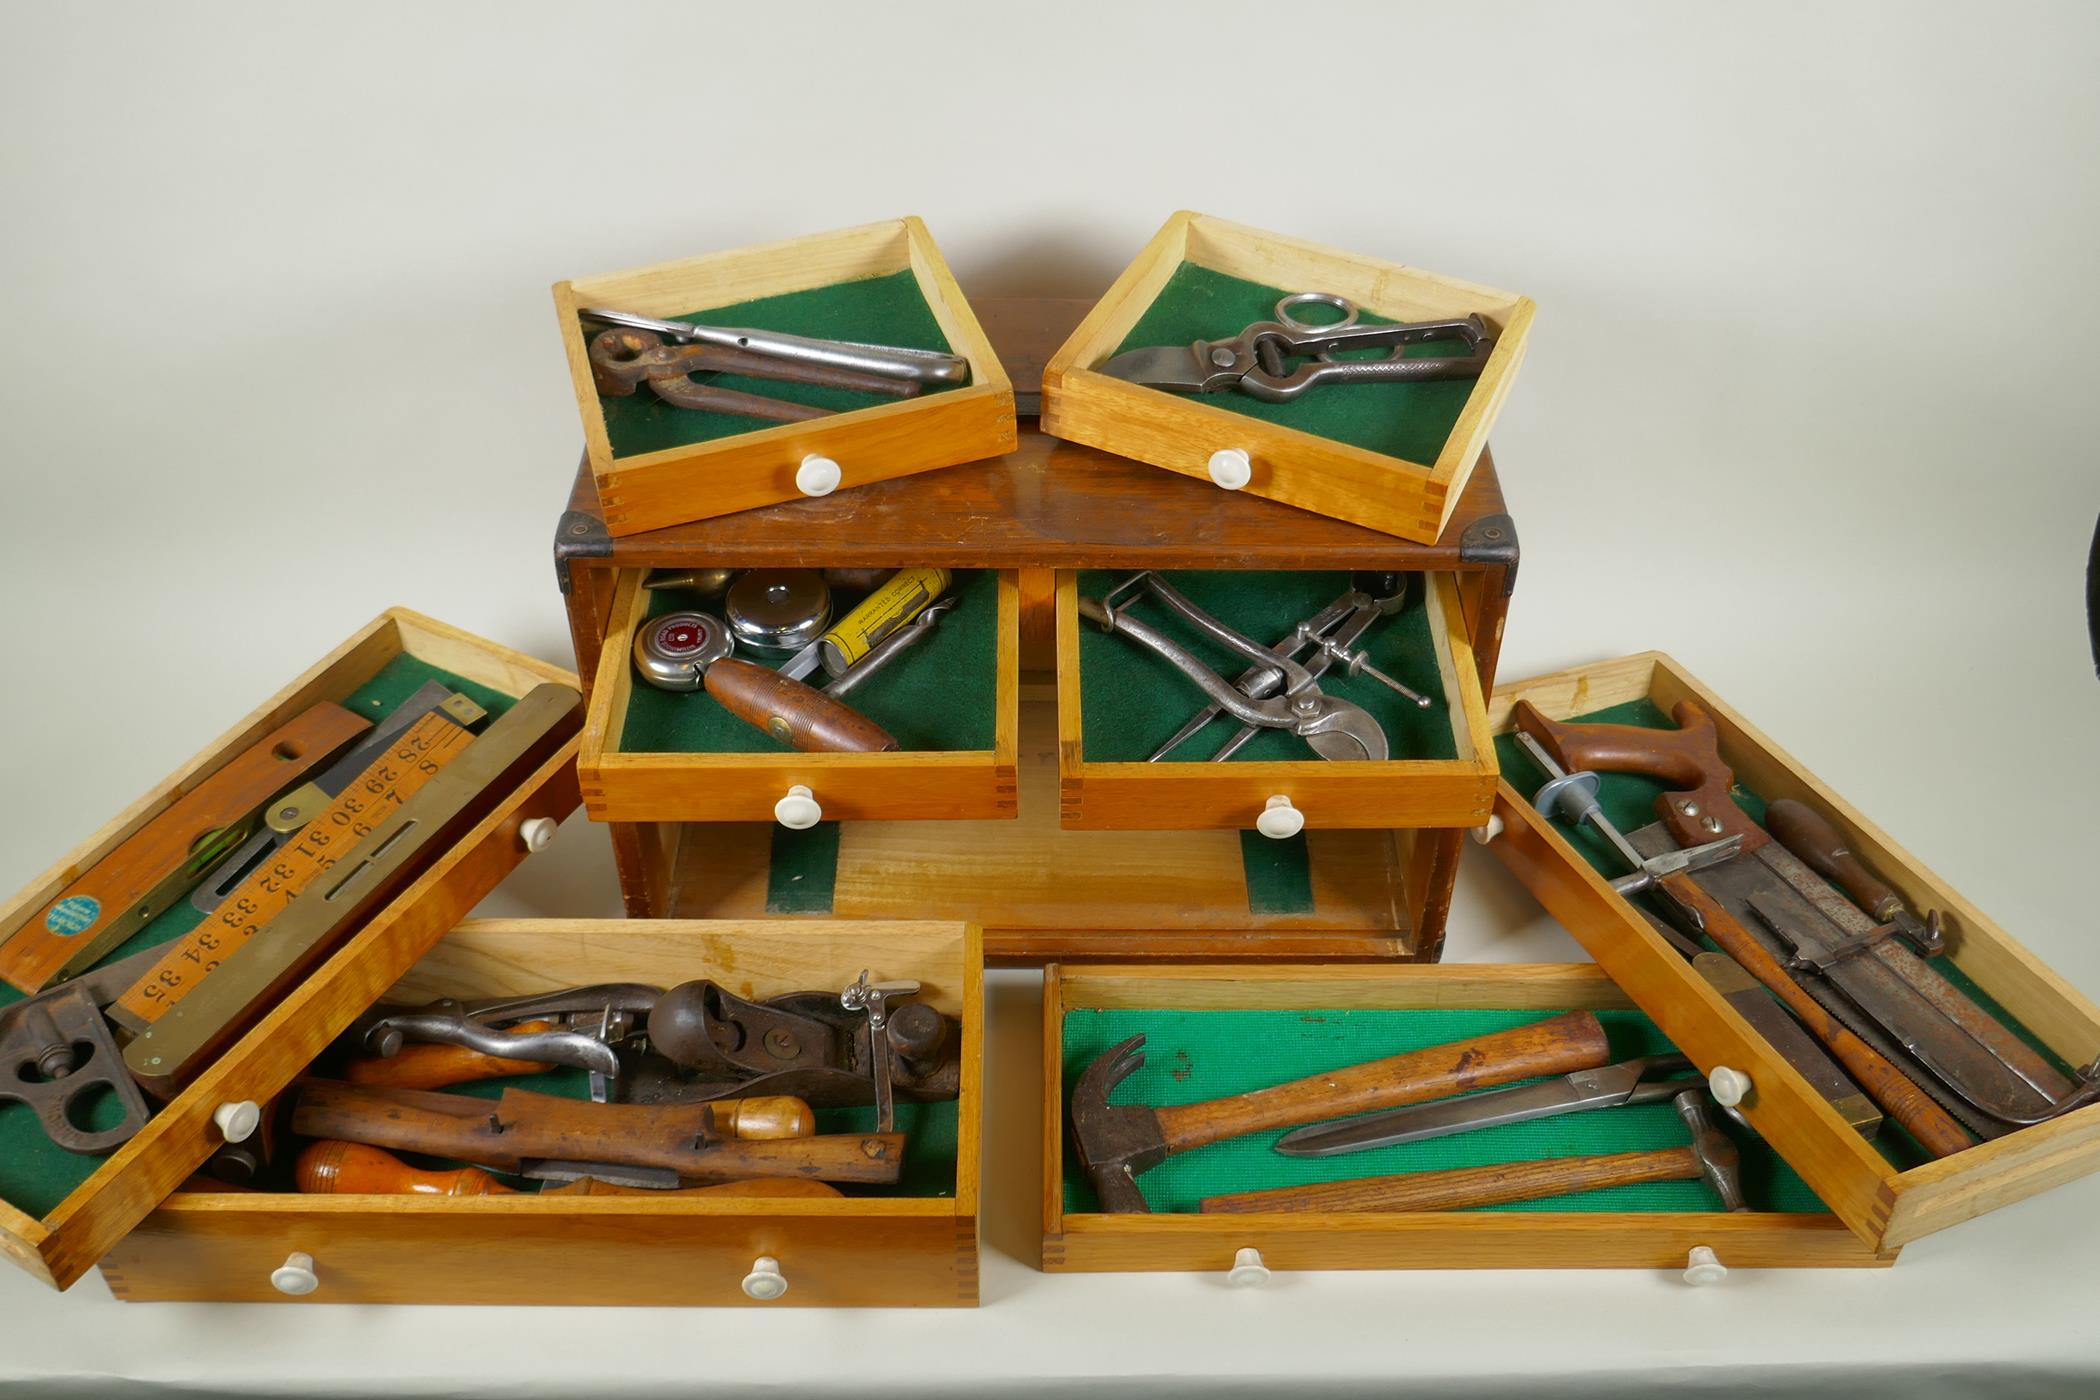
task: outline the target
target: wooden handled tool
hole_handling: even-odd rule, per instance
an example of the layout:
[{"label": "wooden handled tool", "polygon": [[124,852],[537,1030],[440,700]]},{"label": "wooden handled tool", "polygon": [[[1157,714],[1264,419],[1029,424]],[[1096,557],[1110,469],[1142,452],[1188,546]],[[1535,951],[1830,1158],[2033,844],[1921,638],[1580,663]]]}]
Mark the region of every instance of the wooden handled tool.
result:
[{"label": "wooden handled tool", "polygon": [[[540,1073],[550,1068],[546,1063],[484,1054],[464,1046],[436,1043],[405,1044],[393,1056],[365,1056],[352,1059],[343,1065],[342,1078],[347,1083],[373,1087],[428,1090],[493,1078]],[[534,1019],[508,1028],[511,1033],[520,1034],[557,1030],[555,1021]]]},{"label": "wooden handled tool", "polygon": [[753,663],[731,657],[712,662],[705,671],[704,690],[732,714],[802,752],[888,752],[900,749],[897,740],[860,712],[812,687]]},{"label": "wooden handled tool", "polygon": [[371,727],[369,721],[325,700],[300,712],[198,782],[93,865],[0,947],[0,977],[24,993],[34,994],[58,978],[85,969],[184,896],[247,837],[258,815],[270,802],[310,776]]},{"label": "wooden handled tool", "polygon": [[1374,1177],[1206,1197],[1199,1206],[1202,1213],[1309,1212],[1403,1212],[1471,1209],[1508,1202],[1545,1198],[1616,1186],[1697,1179],[1703,1174],[1699,1156],[1689,1147],[1506,1163]]},{"label": "wooden handled tool", "polygon": [[1512,710],[1512,723],[1547,746],[1563,769],[1642,773],[1672,787],[1657,799],[1656,812],[1681,846],[1692,847],[1731,835],[1741,837],[1739,852],[1746,855],[1772,838],[1745,814],[1732,800],[1733,770],[1720,756],[1716,728],[1710,716],[1694,702],[1684,701],[1673,707],[1674,730],[1612,724],[1567,724],[1551,720],[1526,700],[1518,700]]},{"label": "wooden handled tool", "polygon": [[[447,1171],[419,1169],[378,1148],[339,1140],[319,1140],[306,1147],[295,1166],[294,1179],[298,1192],[305,1194],[351,1194],[462,1196],[520,1194],[480,1168],[470,1167]],[[715,1195],[775,1198],[839,1197],[838,1189],[820,1181],[787,1178],[745,1180],[700,1187],[664,1190],[628,1187],[586,1178],[562,1185],[545,1187],[536,1194],[548,1196],[678,1196]]]},{"label": "wooden handled tool", "polygon": [[1782,798],[1769,804],[1765,822],[1772,835],[1820,876],[1838,886],[1878,923],[1890,923],[1905,907],[1901,895],[1874,875],[1850,849],[1846,838],[1827,818],[1803,802]]},{"label": "wooden handled tool", "polygon": [[1143,1035],[1135,1036],[1102,1055],[1081,1076],[1071,1093],[1070,1110],[1076,1145],[1106,1212],[1135,1212],[1148,1210],[1134,1177],[1170,1155],[1240,1135],[1439,1098],[1532,1077],[1601,1067],[1610,1059],[1603,1027],[1593,1013],[1579,1010],[1481,1038],[1418,1050],[1226,1099],[1162,1108],[1107,1103],[1113,1087],[1142,1064]]},{"label": "wooden handled tool", "polygon": [[290,1121],[294,1132],[307,1137],[332,1138],[480,1164],[508,1172],[520,1172],[548,1161],[657,1169],[688,1183],[775,1176],[894,1185],[902,1169],[904,1134],[837,1134],[767,1141],[723,1137],[710,1104],[629,1105],[585,1102],[510,1089],[495,1103],[469,1096],[309,1081],[302,1086]]}]

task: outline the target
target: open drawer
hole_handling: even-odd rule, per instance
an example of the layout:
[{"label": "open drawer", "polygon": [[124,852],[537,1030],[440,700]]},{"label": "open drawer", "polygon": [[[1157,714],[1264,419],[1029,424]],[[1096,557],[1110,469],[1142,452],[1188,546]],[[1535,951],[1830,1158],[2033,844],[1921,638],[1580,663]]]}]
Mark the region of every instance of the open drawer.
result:
[{"label": "open drawer", "polygon": [[[0,1116],[0,1247],[17,1265],[61,1288],[69,1286],[215,1151],[253,1107],[278,1093],[299,1070],[531,851],[543,847],[555,824],[578,804],[572,767],[582,707],[573,675],[409,611],[396,608],[359,631],[0,907],[0,937],[18,933],[81,875],[292,717],[325,700],[367,720],[379,716],[433,680],[499,716],[544,683],[570,692],[542,695],[560,706],[548,735],[483,800],[463,835],[418,863],[421,874],[359,922],[349,936],[230,1046],[211,1057],[179,1093],[157,1107],[141,1128],[106,1157],[76,1154],[51,1143],[30,1111],[12,1104]],[[206,918],[186,892],[98,962],[104,966],[192,933]],[[459,750],[472,755],[479,737]]]},{"label": "open drawer", "polygon": [[1725,1212],[1702,1181],[1656,1182],[1473,1209],[1404,1212],[1200,1213],[1198,1202],[1215,1195],[1369,1176],[1680,1146],[1687,1135],[1666,1101],[1511,1124],[1322,1159],[1288,1157],[1271,1150],[1279,1131],[1257,1132],[1172,1155],[1136,1177],[1147,1212],[1105,1213],[1077,1159],[1068,1103],[1074,1084],[1100,1055],[1136,1033],[1146,1035],[1144,1064],[1111,1091],[1108,1102],[1160,1108],[1233,1096],[1408,1050],[1476,1038],[1568,1010],[1597,1011],[1616,1059],[1666,1049],[1657,1029],[1598,968],[1583,965],[1219,966],[1052,966],[1046,970],[1043,1013],[1044,1133],[1043,1269],[1050,1271],[1201,1271],[1450,1268],[1682,1268],[1702,1245],[1726,1267],[1874,1266],[1894,1258],[1868,1249],[1816,1200],[1787,1162],[1756,1141],[1740,1141],[1747,1212]]},{"label": "open drawer", "polygon": [[[1944,923],[1945,954],[1919,964],[1965,993],[2067,1079],[2100,1054],[2100,1010],[1664,654],[1646,652],[1497,687],[1490,712],[1506,765],[1488,845],[1698,1065],[1739,1069],[1750,1084],[1740,1110],[1857,1234],[1875,1248],[1890,1249],[2100,1168],[2100,1106],[2087,1106],[1935,1158],[1891,1121],[1864,1138],[1693,967],[1635,903],[1615,892],[1611,879],[1622,874],[1598,836],[1540,815],[1531,798],[1546,776],[1509,738],[1515,703],[1527,700],[1549,720],[1675,730],[1679,705],[1690,702],[1712,719],[1720,757],[1734,772],[1733,805],[1757,833],[1765,830],[1768,804],[1792,798],[1827,816],[1853,854],[1920,918],[1936,912]],[[1665,785],[1633,772],[1603,771],[1597,796],[1609,818],[1627,832],[1656,820]],[[1706,875],[1721,911],[1748,926],[1761,920],[1736,908],[1738,881],[1786,865],[1777,844],[1737,856]],[[1799,907],[1756,895],[1768,914],[1805,918]],[[1867,950],[1858,957],[1888,965],[1903,952]],[[1839,908],[1846,896],[1825,886],[1823,908]]]},{"label": "open drawer", "polygon": [[[388,995],[401,1003],[535,993],[563,986],[615,981],[667,986],[703,976],[748,999],[847,985],[861,969],[922,983],[919,999],[961,1022],[960,1095],[954,1101],[899,1105],[899,1125],[908,1132],[903,1178],[894,1188],[848,1187],[843,1197],[762,1199],[731,1196],[409,1196],[178,1192],[120,1244],[103,1266],[113,1293],[126,1300],[273,1301],[400,1303],[704,1305],[779,1301],[780,1305],[967,1306],[976,1304],[982,1042],[982,962],[977,929],[961,924],[735,921],[471,921],[446,934]],[[820,1132],[865,1130],[825,1119],[873,1110],[821,1111]]]},{"label": "open drawer", "polygon": [[[643,571],[622,572],[615,591],[577,767],[586,808],[596,821],[774,821],[800,828],[823,820],[1000,818],[1014,815],[1018,716],[1019,602],[1014,574],[982,570],[958,574],[949,592],[956,606],[927,639],[854,694],[852,705],[899,740],[900,751],[873,753],[802,752],[732,715],[706,693],[660,690],[641,679],[634,665],[634,637],[648,618],[699,606],[688,593],[643,587]],[[778,667],[786,653],[766,656],[739,647],[736,657]]]},{"label": "open drawer", "polygon": [[[1286,839],[1304,828],[1451,828],[1480,826],[1487,820],[1497,769],[1456,579],[1448,573],[1422,573],[1404,610],[1374,623],[1360,644],[1368,663],[1430,700],[1423,708],[1337,663],[1317,680],[1322,692],[1362,707],[1382,731],[1391,756],[1383,760],[1324,761],[1293,733],[1264,729],[1226,761],[1208,762],[1241,726],[1224,716],[1157,762],[1149,757],[1208,703],[1198,685],[1152,652],[1081,618],[1081,599],[1099,600],[1130,575],[1109,571],[1064,571],[1057,576],[1056,657],[1059,709],[1059,765],[1063,825],[1079,828],[1235,828]],[[1197,606],[1264,646],[1283,637],[1351,587],[1343,572],[1172,572],[1161,576]],[[1133,604],[1135,613],[1185,647],[1230,683],[1249,662],[1202,636],[1151,598]]]}]

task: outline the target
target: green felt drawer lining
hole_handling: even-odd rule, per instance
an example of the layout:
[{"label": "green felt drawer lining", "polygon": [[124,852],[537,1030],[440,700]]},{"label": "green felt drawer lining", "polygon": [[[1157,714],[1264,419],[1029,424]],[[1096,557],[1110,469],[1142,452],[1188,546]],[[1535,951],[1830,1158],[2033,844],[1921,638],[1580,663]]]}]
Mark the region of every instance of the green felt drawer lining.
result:
[{"label": "green felt drawer lining", "polygon": [[[1062,1073],[1067,1105],[1075,1080],[1096,1057],[1135,1033],[1147,1035],[1145,1063],[1113,1092],[1113,1102],[1165,1107],[1239,1094],[1413,1049],[1470,1039],[1546,1018],[1542,1011],[1456,1009],[1308,1010],[1077,1009],[1066,1012],[1062,1028]],[[1541,1159],[1684,1146],[1690,1138],[1668,1102],[1565,1115],[1329,1158],[1291,1158],[1271,1150],[1283,1129],[1248,1135],[1172,1156],[1137,1178],[1155,1213],[1193,1212],[1206,1196],[1363,1177]],[[1719,1202],[1702,1180],[1628,1186],[1485,1208],[1513,1212],[1718,1212]],[[1742,1147],[1745,1193],[1754,1210],[1794,1213],[1823,1212],[1823,1204],[1783,1159],[1734,1124],[1723,1126]],[[1607,1029],[1614,1059],[1667,1052],[1670,1046],[1647,1016],[1628,1009],[1597,1012]],[[1081,1214],[1099,1209],[1079,1161],[1066,1123],[1063,1208]]]},{"label": "green felt drawer lining", "polygon": [[[1208,701],[1195,684],[1150,651],[1082,619],[1078,628],[1083,761],[1142,762]],[[1320,679],[1321,690],[1369,709],[1385,731],[1394,759],[1452,760],[1459,756],[1439,656],[1427,610],[1435,604],[1419,580],[1405,612],[1375,622],[1363,641],[1373,665],[1432,698],[1431,708],[1420,709],[1366,676],[1348,677],[1335,665]],[[1161,575],[1197,605],[1259,643],[1270,645],[1350,588],[1347,571],[1173,571]],[[1250,663],[1201,634],[1155,599],[1140,599],[1132,615],[1163,629],[1230,682]],[[1228,761],[1293,760],[1323,764],[1300,738],[1281,730],[1264,730]],[[1162,762],[1205,762],[1239,727],[1227,716],[1213,722]],[[1082,571],[1077,580],[1081,597],[1099,599],[1131,575],[1126,571]]]},{"label": "green felt drawer lining", "polygon": [[[957,603],[928,636],[854,693],[850,703],[896,738],[904,751],[987,752],[995,746],[998,655],[998,573],[990,570],[958,572],[949,594]],[[625,753],[793,753],[793,749],[759,728],[734,717],[704,692],[668,692],[645,682],[634,676],[618,750]],[[649,594],[647,617],[694,609],[692,594],[665,588]],[[737,657],[777,669],[792,653],[764,653],[739,647]]]},{"label": "green felt drawer lining", "polygon": [[[912,270],[903,271],[659,318],[785,332],[806,336],[947,352],[951,350]],[[704,443],[778,425],[770,420],[677,407],[665,401],[644,384],[631,396],[598,395],[613,457],[622,458]],[[693,375],[696,383],[843,412],[901,401],[888,396],[725,374]],[[961,386],[924,386],[913,403]],[[605,327],[586,321],[583,326],[585,346]]]},{"label": "green felt drawer lining", "polygon": [[[103,1158],[73,1154],[51,1143],[27,1106],[9,1102],[0,1106],[0,1199],[33,1216],[45,1216],[98,1168]],[[426,682],[436,680],[468,695],[495,716],[515,702],[513,698],[405,654],[397,655],[341,703],[350,710],[376,722]],[[102,966],[173,940],[194,929],[205,917],[185,896],[97,963]],[[112,1127],[122,1118],[119,1104],[106,1095],[83,1109],[90,1130]],[[0,1007],[21,999],[21,993],[0,984]]]},{"label": "green felt drawer lining", "polygon": [[[1287,403],[1270,403],[1236,390],[1185,396],[1192,401],[1424,466],[1434,465],[1478,381],[1464,379],[1437,382],[1331,384],[1318,387]],[[1274,319],[1275,304],[1288,293],[1326,290],[1316,286],[1278,289],[1183,261],[1115,351],[1233,338],[1249,324]],[[1409,347],[1409,358],[1451,354],[1454,347],[1448,342]],[[1333,313],[1307,306],[1295,314],[1309,322]],[[1359,319],[1366,324],[1391,324],[1391,320],[1365,312]],[[1379,358],[1386,351],[1352,352],[1350,358]]]}]

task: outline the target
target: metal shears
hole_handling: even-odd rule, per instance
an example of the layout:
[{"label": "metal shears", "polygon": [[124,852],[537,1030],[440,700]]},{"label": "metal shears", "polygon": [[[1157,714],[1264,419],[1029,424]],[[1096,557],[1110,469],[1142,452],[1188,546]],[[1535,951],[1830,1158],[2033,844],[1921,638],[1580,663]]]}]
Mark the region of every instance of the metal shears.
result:
[{"label": "metal shears", "polygon": [[[1448,380],[1478,377],[1492,352],[1495,338],[1478,314],[1456,319],[1382,325],[1359,325],[1360,307],[1344,296],[1317,292],[1288,295],[1275,304],[1275,320],[1250,324],[1232,338],[1127,350],[1098,366],[1101,373],[1154,389],[1193,394],[1235,390],[1269,402],[1289,402],[1318,386],[1345,383]],[[1407,346],[1446,340],[1463,344],[1464,354],[1408,358]],[[1319,326],[1295,318],[1295,307],[1322,304],[1343,313],[1340,321]],[[1378,358],[1338,359],[1341,352],[1383,348],[1389,352]]]}]

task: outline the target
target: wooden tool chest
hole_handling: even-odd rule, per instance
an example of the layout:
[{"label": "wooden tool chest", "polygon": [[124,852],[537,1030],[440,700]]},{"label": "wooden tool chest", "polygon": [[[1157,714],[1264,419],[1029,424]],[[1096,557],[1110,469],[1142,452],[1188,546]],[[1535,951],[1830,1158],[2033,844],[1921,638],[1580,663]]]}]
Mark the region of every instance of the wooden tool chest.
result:
[{"label": "wooden tool chest", "polygon": [[[1013,453],[944,471],[636,535],[608,533],[593,474],[582,468],[555,538],[556,563],[582,673],[594,679],[581,773],[586,805],[609,825],[630,916],[741,918],[769,912],[876,918],[936,916],[980,923],[990,963],[1076,958],[1436,957],[1464,831],[1485,821],[1495,773],[1481,723],[1517,565],[1517,540],[1490,458],[1469,475],[1444,536],[1426,545],[1195,482],[1044,435],[1025,421]],[[651,568],[940,566],[998,575],[998,637],[992,675],[964,677],[996,706],[992,741],[950,751],[841,756],[635,751],[630,635],[648,603],[637,583]],[[1398,747],[1388,763],[1338,766],[1311,759],[1206,764],[1099,761],[1080,729],[1089,676],[1070,615],[1075,590],[1146,567],[1239,575],[1332,575],[1363,569],[1424,574],[1418,653],[1437,705],[1426,759]],[[976,307],[1028,406],[1037,372],[1084,303],[989,299]],[[823,813],[823,825],[797,833],[764,822],[796,788]],[[1303,836],[1271,842],[1251,830],[1279,797],[1302,819]],[[1202,700],[1169,674],[1159,682],[1185,714]]]},{"label": "wooden tool chest", "polygon": [[[578,805],[573,769],[579,713],[565,739],[460,839],[436,858],[413,883],[368,917],[342,947],[283,996],[261,1021],[215,1058],[131,1138],[106,1157],[77,1156],[48,1143],[27,1115],[8,1116],[9,1141],[0,1150],[0,1245],[15,1263],[56,1286],[67,1287],[112,1248],[226,1140],[226,1129],[280,1092],[319,1051],[528,854],[552,838],[554,825]],[[542,683],[575,688],[573,675],[413,612],[395,608],[351,637],[46,871],[0,910],[0,932],[11,935],[46,907],[76,876],[289,716],[325,699],[353,711],[381,706],[434,678],[494,708],[519,699]],[[181,935],[188,896],[152,921],[113,957]]]}]

